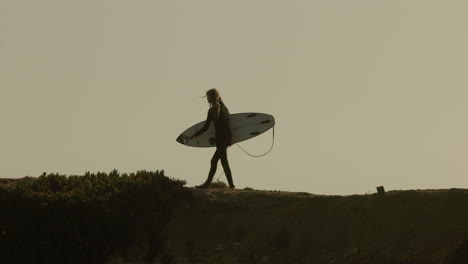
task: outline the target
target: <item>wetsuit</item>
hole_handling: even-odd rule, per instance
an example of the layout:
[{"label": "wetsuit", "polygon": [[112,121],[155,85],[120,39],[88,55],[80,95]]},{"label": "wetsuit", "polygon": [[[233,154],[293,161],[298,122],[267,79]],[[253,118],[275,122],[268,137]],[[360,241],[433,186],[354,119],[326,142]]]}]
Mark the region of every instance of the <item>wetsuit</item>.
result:
[{"label": "wetsuit", "polygon": [[231,145],[232,136],[231,129],[229,123],[230,114],[227,108],[222,101],[220,104],[220,108],[218,118],[215,118],[215,108],[212,106],[208,112],[207,118],[204,125],[194,136],[199,136],[207,131],[212,122],[214,123],[215,127],[216,147],[216,151],[213,156],[211,160],[211,165],[208,177],[206,181],[201,187],[207,187],[212,181],[217,168],[218,161],[221,160],[222,165],[227,179],[230,187],[234,188],[232,176],[229,164],[227,157],[227,147]]}]

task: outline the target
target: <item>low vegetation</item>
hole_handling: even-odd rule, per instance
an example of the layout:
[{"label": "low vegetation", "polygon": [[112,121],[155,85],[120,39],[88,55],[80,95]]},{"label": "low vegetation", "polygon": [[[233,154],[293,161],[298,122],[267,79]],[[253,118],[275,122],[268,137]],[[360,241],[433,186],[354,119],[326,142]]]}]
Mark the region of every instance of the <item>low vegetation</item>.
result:
[{"label": "low vegetation", "polygon": [[468,189],[390,191],[386,193],[345,196],[328,196],[289,192],[255,190],[251,188],[231,189],[221,182],[215,182],[207,189],[186,188],[184,181],[169,178],[161,171],[151,172],[145,171],[129,174],[112,173],[89,173],[79,176],[67,176],[56,174],[45,174],[39,177],[28,177],[17,180],[0,179],[0,263],[175,264],[196,263],[211,264],[297,263],[350,264],[393,263],[416,264],[451,264],[468,263],[468,213],[465,209],[468,203]]},{"label": "low vegetation", "polygon": [[44,174],[39,177],[27,177],[13,182],[4,181],[0,186],[0,263],[103,263],[112,258],[118,257],[125,260],[152,261],[163,251],[162,245],[165,238],[164,228],[171,216],[172,208],[179,203],[191,200],[191,192],[185,187],[185,181],[172,179],[164,175],[164,171],[140,171],[130,174],[121,174],[115,170],[109,173],[87,173],[81,176],[68,176],[56,174]]}]

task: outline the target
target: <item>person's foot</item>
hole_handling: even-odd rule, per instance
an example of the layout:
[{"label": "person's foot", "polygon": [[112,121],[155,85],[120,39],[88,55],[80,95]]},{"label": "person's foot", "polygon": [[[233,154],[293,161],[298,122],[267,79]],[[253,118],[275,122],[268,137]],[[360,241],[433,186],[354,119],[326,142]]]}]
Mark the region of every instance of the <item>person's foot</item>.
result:
[{"label": "person's foot", "polygon": [[235,189],[235,186],[234,185],[230,185],[229,188],[231,189]]}]

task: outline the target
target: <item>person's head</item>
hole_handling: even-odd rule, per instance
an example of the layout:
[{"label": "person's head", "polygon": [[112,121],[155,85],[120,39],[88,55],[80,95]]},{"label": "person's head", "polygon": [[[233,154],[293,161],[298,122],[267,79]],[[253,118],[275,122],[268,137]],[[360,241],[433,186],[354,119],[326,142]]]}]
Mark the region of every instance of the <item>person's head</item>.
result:
[{"label": "person's head", "polygon": [[220,103],[221,101],[221,97],[219,92],[216,88],[212,88],[206,92],[206,96],[208,101],[211,106],[216,105]]}]

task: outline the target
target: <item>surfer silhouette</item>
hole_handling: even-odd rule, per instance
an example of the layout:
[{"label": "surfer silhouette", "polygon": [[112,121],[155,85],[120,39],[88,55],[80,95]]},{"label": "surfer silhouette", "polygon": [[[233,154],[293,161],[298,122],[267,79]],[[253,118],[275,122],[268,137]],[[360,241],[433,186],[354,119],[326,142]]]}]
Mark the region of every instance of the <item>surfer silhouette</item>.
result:
[{"label": "surfer silhouette", "polygon": [[223,102],[219,92],[217,89],[214,88],[207,91],[206,94],[207,99],[210,106],[207,117],[203,127],[193,135],[188,138],[191,140],[195,138],[207,131],[213,121],[215,128],[216,146],[216,150],[211,160],[211,165],[207,180],[202,184],[195,187],[202,189],[209,187],[217,170],[218,162],[220,159],[230,188],[235,188],[233,182],[232,175],[227,156],[227,148],[231,145],[232,135],[229,123],[230,114],[227,108]]}]

